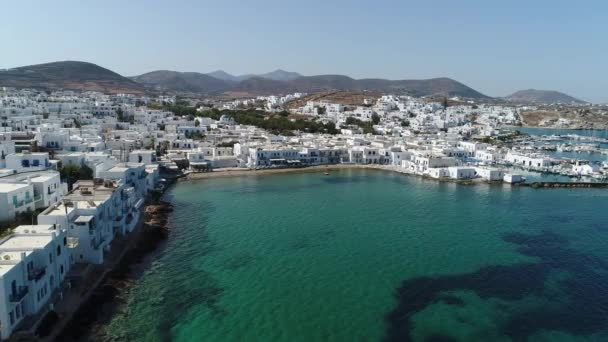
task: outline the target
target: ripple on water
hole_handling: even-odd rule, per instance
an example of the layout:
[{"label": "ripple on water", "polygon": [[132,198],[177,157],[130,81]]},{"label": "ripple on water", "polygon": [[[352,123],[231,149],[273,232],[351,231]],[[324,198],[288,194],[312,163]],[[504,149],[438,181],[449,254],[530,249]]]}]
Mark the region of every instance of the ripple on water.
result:
[{"label": "ripple on water", "polygon": [[126,305],[105,329],[108,339],[136,341],[191,340],[222,341],[327,341],[376,340],[457,341],[547,340],[577,338],[604,340],[608,322],[606,229],[608,194],[604,191],[568,189],[540,190],[483,185],[464,187],[453,184],[441,184],[397,174],[362,170],[332,171],[330,177],[305,173],[178,183],[171,193],[175,209],[170,221],[173,228],[166,248],[125,297]]}]

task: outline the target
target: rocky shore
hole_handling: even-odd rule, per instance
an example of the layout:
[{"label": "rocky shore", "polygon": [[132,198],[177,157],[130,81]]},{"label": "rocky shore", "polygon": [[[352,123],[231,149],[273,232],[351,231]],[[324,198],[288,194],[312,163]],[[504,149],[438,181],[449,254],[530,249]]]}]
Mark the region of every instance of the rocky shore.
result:
[{"label": "rocky shore", "polygon": [[142,221],[138,229],[112,247],[112,252],[118,256],[109,261],[109,264],[103,266],[104,273],[100,274],[93,273],[93,276],[101,277],[96,286],[92,286],[88,296],[84,296],[80,305],[73,314],[71,318],[64,317],[65,323],[62,327],[57,327],[43,340],[54,341],[67,341],[100,340],[102,332],[100,328],[103,324],[109,322],[118,308],[123,303],[121,295],[142,273],[146,266],[146,258],[156,251],[167,238],[169,233],[168,218],[173,209],[171,204],[162,200],[157,196],[153,199],[149,199],[144,208]]}]

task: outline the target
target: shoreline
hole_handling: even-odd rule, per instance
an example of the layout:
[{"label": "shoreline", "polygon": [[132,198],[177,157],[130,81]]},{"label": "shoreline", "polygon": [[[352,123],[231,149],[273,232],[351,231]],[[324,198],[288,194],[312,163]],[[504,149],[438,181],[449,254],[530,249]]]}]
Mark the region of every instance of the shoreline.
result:
[{"label": "shoreline", "polygon": [[293,173],[310,173],[351,169],[366,169],[394,171],[386,168],[387,165],[379,166],[352,164],[330,164],[326,165],[317,165],[304,167],[294,168],[261,169],[257,170],[241,168],[219,169],[206,172],[190,173],[182,179],[187,181],[203,179],[232,177],[249,176],[260,176],[276,174]]},{"label": "shoreline", "polygon": [[54,309],[47,312],[36,330],[37,336],[33,339],[43,341],[64,341],[95,340],[100,331],[98,328],[112,319],[121,303],[121,294],[134,283],[147,267],[146,263],[153,254],[159,250],[167,238],[169,233],[168,215],[173,211],[173,205],[169,202],[161,199],[170,185],[161,192],[149,194],[142,210],[138,225],[132,233],[116,238],[109,255],[104,263],[100,265],[86,265],[80,280],[63,295],[63,299],[58,303]]},{"label": "shoreline", "polygon": [[370,164],[372,165],[350,164],[334,164],[330,165],[319,165],[297,168],[286,168],[254,170],[248,169],[221,169],[207,172],[195,173],[190,173],[180,179],[183,181],[194,181],[206,179],[241,177],[252,177],[265,176],[277,174],[300,173],[317,173],[351,169],[368,170],[373,170],[397,173],[439,183],[451,183],[463,185],[476,185],[480,184],[493,185],[504,185],[512,187],[528,187],[536,189],[561,188],[608,188],[608,183],[604,182],[572,182],[550,181],[541,181],[514,183],[508,183],[500,181],[489,181],[481,178],[465,179],[437,178],[433,178],[426,175],[417,174],[403,169],[397,166]]},{"label": "shoreline", "polygon": [[[168,217],[173,210],[173,203],[161,199],[170,186],[160,193],[150,195],[143,209],[138,228],[131,234],[123,238],[114,245],[111,252],[115,256],[102,265],[89,265],[94,271],[82,278],[82,284],[78,284],[66,294],[67,299],[60,303],[55,310],[48,313],[54,313],[56,317],[51,326],[47,333],[38,335],[41,341],[77,341],[83,338],[96,339],[104,335],[101,328],[115,316],[123,303],[121,296],[146,270],[151,257],[158,252],[168,236],[170,230]],[[576,188],[608,188],[608,183],[583,183],[545,182],[515,183],[491,182],[480,178],[464,180],[446,179],[437,179],[409,172],[396,166],[380,165],[336,164],[334,165],[321,165],[298,168],[266,169],[259,170],[241,169],[224,169],[200,173],[189,173],[184,177],[171,179],[171,183],[176,180],[189,181],[208,179],[250,176],[264,176],[276,174],[301,173],[316,173],[356,169],[392,172],[440,183],[452,183],[464,185],[507,185],[511,187],[523,187],[535,189]]]}]

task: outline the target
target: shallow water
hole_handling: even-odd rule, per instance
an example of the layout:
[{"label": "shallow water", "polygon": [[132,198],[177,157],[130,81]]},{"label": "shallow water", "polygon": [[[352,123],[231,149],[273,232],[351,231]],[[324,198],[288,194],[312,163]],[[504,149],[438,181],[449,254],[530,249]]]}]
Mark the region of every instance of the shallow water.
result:
[{"label": "shallow water", "polygon": [[166,248],[156,257],[149,269],[125,295],[126,304],[104,330],[106,340],[153,341],[393,341],[501,341],[608,340],[608,191],[600,189],[535,189],[497,185],[466,186],[428,181],[399,174],[370,170],[339,170],[326,177],[320,173],[284,174],[181,182],[168,194],[176,207],[171,219],[173,229]]}]

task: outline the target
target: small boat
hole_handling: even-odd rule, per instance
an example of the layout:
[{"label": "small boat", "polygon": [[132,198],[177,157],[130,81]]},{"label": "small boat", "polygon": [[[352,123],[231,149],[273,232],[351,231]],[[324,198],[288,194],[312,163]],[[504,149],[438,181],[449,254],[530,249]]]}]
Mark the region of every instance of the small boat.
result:
[{"label": "small boat", "polygon": [[330,175],[329,172],[324,172],[324,175]]}]

